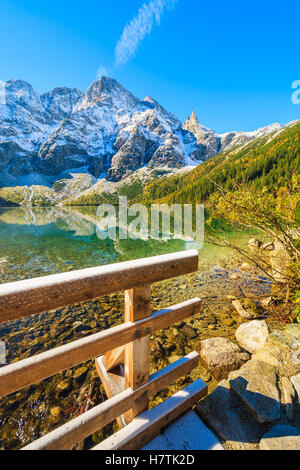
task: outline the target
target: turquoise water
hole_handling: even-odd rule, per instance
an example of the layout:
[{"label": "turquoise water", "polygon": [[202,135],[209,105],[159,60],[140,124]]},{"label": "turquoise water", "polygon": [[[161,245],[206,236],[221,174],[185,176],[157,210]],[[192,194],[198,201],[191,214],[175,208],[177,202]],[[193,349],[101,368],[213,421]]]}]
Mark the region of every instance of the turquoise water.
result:
[{"label": "turquoise water", "polygon": [[[239,295],[250,293],[257,295],[268,292],[269,285],[240,272],[237,280],[231,277],[232,273],[236,273],[241,262],[231,250],[208,244],[203,245],[179,240],[161,241],[153,240],[99,240],[96,231],[95,218],[96,208],[91,207],[65,208],[20,208],[0,209],[0,283],[4,283],[61,272],[108,264],[194,248],[199,250],[199,272],[152,285],[152,307],[157,310],[197,296],[202,298],[203,304],[201,312],[188,323],[196,333],[196,338],[188,339],[180,333],[178,338],[171,327],[168,331],[168,336],[157,336],[165,348],[167,365],[169,354],[168,345],[179,344],[175,354],[181,356],[197,348],[200,340],[215,336],[225,336],[232,339],[241,319],[230,308],[230,301],[225,299],[227,294]],[[0,449],[18,449],[76,416],[76,412],[82,407],[82,390],[91,385],[95,393],[93,406],[103,401],[103,392],[95,376],[94,361],[83,364],[0,400]],[[109,328],[123,321],[124,304],[122,292],[81,304],[74,305],[0,325],[0,339],[5,345],[5,359],[7,364],[17,361]],[[93,436],[93,442],[86,443],[87,449],[115,431],[112,424]],[[246,245],[250,233],[228,232],[230,239]],[[68,383],[68,391],[62,394],[59,387],[63,381]],[[200,377],[207,371],[200,367],[193,377]],[[209,383],[210,391],[217,383],[212,378]],[[156,371],[155,355],[151,368]],[[76,374],[82,374],[82,380],[76,379]],[[57,415],[53,415],[53,410],[58,410]]]},{"label": "turquoise water", "polygon": [[201,249],[201,245],[194,242],[189,242],[182,240],[171,240],[167,241],[151,240],[145,241],[140,239],[134,240],[100,240],[97,235],[95,221],[96,208],[92,207],[64,208],[57,207],[49,208],[19,208],[0,208],[0,276],[1,282],[10,282],[22,279],[42,276],[55,273],[131,260],[194,248]]}]

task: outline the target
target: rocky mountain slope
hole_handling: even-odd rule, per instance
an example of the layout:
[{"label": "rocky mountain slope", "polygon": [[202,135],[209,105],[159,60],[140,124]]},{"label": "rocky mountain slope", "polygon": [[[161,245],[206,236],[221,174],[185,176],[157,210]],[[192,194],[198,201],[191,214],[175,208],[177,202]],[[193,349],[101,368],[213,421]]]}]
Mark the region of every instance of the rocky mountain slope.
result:
[{"label": "rocky mountain slope", "polygon": [[[161,174],[189,170],[224,150],[242,146],[262,135],[272,134],[282,128],[278,123],[251,133],[239,133],[235,132],[219,135],[212,130],[200,125],[195,113],[183,124],[171,113],[150,97],[140,100],[112,78],[102,77],[91,85],[85,94],[78,90],[61,87],[40,95],[36,93],[30,84],[20,80],[10,80],[3,85],[4,92],[0,101],[0,177],[1,199],[22,204],[35,202],[52,204],[81,193],[90,187],[97,192],[103,181],[113,188],[117,187],[125,181],[136,180],[136,174],[141,176],[143,181]],[[8,197],[12,192],[15,197]]]},{"label": "rocky mountain slope", "polygon": [[199,123],[196,113],[192,112],[191,116],[186,120],[182,127],[184,129],[192,133],[196,137],[199,150],[202,149],[203,160],[206,160],[223,151],[242,146],[259,137],[278,131],[284,127],[278,123],[272,124],[270,125],[252,132],[230,132],[223,134],[218,134],[214,131],[203,126]]},{"label": "rocky mountain slope", "polygon": [[191,159],[194,165],[201,162],[196,139],[193,134],[182,129],[181,122],[152,99],[148,97],[143,100],[138,99],[116,81],[105,76],[90,86],[85,95],[81,91],[64,88],[59,88],[39,96],[29,84],[20,80],[10,80],[5,85],[5,100],[0,103],[0,182],[2,186],[51,183],[71,172],[83,171],[97,178],[104,176],[110,181],[118,181],[146,165],[150,168],[180,168],[186,166],[187,159]]},{"label": "rocky mountain slope", "polygon": [[233,189],[236,184],[247,184],[259,190],[266,188],[270,191],[276,191],[278,188],[288,186],[293,178],[299,178],[300,170],[300,121],[295,121],[278,130],[266,135],[260,135],[246,145],[235,147],[224,151],[213,157],[186,174],[165,176],[144,186],[143,193],[138,196],[138,202],[165,203],[169,204],[178,203],[184,204],[206,201],[219,185],[229,190]]}]

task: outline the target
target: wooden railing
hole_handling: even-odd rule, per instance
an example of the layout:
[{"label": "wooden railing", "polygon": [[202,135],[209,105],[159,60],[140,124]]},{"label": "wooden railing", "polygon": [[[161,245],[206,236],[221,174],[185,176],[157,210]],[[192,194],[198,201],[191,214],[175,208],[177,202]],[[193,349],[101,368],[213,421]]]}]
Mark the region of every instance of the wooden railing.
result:
[{"label": "wooden railing", "polygon": [[125,291],[125,323],[115,327],[0,368],[0,397],[12,393],[91,359],[95,359],[95,365],[109,399],[24,448],[25,449],[69,449],[117,418],[121,430],[96,448],[128,449],[139,448],[159,432],[162,427],[188,409],[208,392],[205,384],[199,379],[184,391],[174,396],[176,405],[174,408],[174,399],[156,407],[156,413],[152,420],[148,405],[149,398],[182,376],[187,374],[197,366],[199,359],[198,353],[193,352],[153,375],[149,376],[150,360],[150,335],[199,312],[201,305],[200,299],[196,298],[151,314],[150,305],[152,283],[194,272],[198,269],[198,253],[194,250],[188,251],[66,273],[1,285],[0,290],[0,323],[21,318],[120,291]]}]

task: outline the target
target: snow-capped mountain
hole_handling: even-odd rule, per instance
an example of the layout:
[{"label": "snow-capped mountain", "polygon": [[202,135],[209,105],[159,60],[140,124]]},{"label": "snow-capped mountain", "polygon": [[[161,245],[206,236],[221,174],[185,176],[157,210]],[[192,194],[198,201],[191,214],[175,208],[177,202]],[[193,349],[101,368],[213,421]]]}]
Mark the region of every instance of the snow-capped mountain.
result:
[{"label": "snow-capped mountain", "polygon": [[250,133],[231,133],[220,135],[200,124],[195,113],[183,124],[171,113],[150,97],[140,100],[113,79],[107,77],[103,77],[91,85],[85,94],[78,90],[61,87],[40,95],[34,91],[31,85],[21,80],[10,80],[4,84],[4,98],[0,102],[0,186],[44,184],[50,184],[72,173],[88,173],[95,179],[104,178],[108,181],[118,182],[144,167],[169,171],[197,165],[225,149],[244,144],[257,137],[274,131],[282,126],[278,124]]},{"label": "snow-capped mountain", "polygon": [[264,127],[252,132],[230,132],[223,134],[218,134],[213,130],[207,128],[200,124],[196,115],[194,111],[182,126],[182,128],[192,133],[197,138],[197,142],[199,149],[202,148],[203,153],[202,158],[205,160],[212,157],[218,153],[238,147],[242,146],[255,139],[272,133],[278,131],[284,127],[281,124],[277,123]]}]

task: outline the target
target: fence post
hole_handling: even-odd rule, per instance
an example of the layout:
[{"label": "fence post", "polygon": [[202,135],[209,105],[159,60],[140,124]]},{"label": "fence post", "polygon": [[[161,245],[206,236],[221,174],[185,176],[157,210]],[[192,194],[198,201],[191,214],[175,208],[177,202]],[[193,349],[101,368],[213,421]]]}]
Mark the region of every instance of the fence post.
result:
[{"label": "fence post", "polygon": [[[125,388],[131,388],[135,390],[149,381],[150,357],[150,335],[141,339],[136,340],[130,343],[125,346]],[[151,316],[151,286],[148,285],[125,291],[125,322],[133,322]],[[126,422],[129,423],[138,415],[148,408],[148,396],[144,394],[136,400],[135,406],[125,414]]]}]

